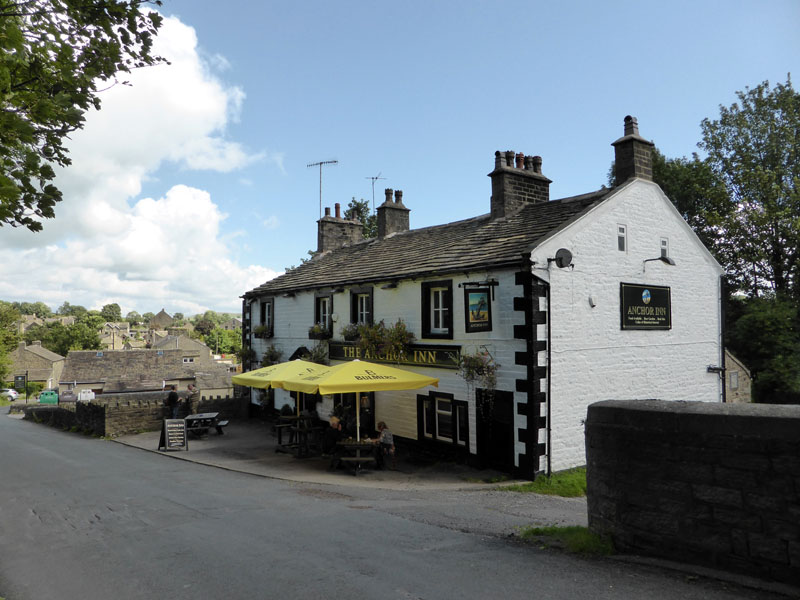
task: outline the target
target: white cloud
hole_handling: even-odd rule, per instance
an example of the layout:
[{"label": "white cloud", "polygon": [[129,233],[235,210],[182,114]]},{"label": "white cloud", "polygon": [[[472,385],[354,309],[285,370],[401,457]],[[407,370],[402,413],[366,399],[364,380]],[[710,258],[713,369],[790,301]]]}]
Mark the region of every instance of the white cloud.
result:
[{"label": "white cloud", "polygon": [[219,81],[199,56],[195,31],[172,17],[166,18],[156,42],[155,52],[169,58],[171,65],[138,70],[128,77],[133,86],[118,85],[102,93],[102,111],[88,113],[85,129],[75,133],[69,145],[73,166],[59,173],[57,182],[65,198],[56,208],[56,219],[47,221],[42,234],[4,228],[0,243],[0,277],[14,288],[2,296],[9,300],[42,300],[55,307],[66,301],[93,309],[115,301],[126,311],[179,311],[189,314],[207,309],[237,311],[241,308],[239,294],[277,275],[274,271],[258,266],[240,266],[231,257],[236,249],[228,244],[237,236],[220,232],[226,217],[205,191],[168,181],[160,198],[143,198],[131,204],[147,178],[153,177],[161,164],[170,161],[187,168],[229,172],[265,158],[266,154],[249,152],[238,143],[225,137],[226,125],[238,118],[245,95],[243,90]]},{"label": "white cloud", "polygon": [[270,230],[274,230],[278,228],[280,224],[277,216],[273,215],[263,220],[263,225],[264,229]]}]

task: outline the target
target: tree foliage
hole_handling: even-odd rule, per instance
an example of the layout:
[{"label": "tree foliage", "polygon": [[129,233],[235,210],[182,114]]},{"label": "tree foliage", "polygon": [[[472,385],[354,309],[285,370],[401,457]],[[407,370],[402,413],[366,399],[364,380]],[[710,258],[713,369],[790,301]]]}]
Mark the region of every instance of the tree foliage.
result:
[{"label": "tree foliage", "polygon": [[35,315],[38,317],[49,317],[53,314],[48,305],[40,301],[35,302],[12,302],[11,305],[22,315]]},{"label": "tree foliage", "polygon": [[20,313],[11,303],[0,301],[0,383],[7,381],[11,370],[11,363],[9,355],[17,345],[19,338],[16,328],[16,323],[20,318]]},{"label": "tree foliage", "polygon": [[55,205],[63,196],[53,183],[55,176],[54,165],[67,166],[71,163],[65,142],[70,133],[83,127],[87,110],[100,108],[100,89],[118,82],[116,76],[134,69],[164,61],[151,53],[153,40],[162,22],[162,17],[154,11],[142,10],[147,5],[161,5],[161,0],[0,0],[0,155],[0,225],[24,226],[33,231],[42,230],[41,218],[53,218]]},{"label": "tree foliage", "polygon": [[103,306],[100,313],[104,320],[108,322],[119,322],[123,321],[120,306],[116,303],[111,303]]},{"label": "tree foliage", "polygon": [[738,358],[744,361],[754,374],[753,396],[756,402],[777,403],[800,403],[800,310],[794,301],[775,297],[761,298],[740,298],[731,299],[729,312],[734,317],[728,331],[728,343]]},{"label": "tree foliage", "polygon": [[363,199],[357,200],[353,197],[344,213],[344,217],[347,219],[360,221],[362,224],[362,231],[364,238],[372,238],[377,236],[377,216],[370,213],[369,201]]},{"label": "tree foliage", "polygon": [[792,295],[800,299],[797,286],[800,269],[800,109],[800,95],[793,88],[788,77],[787,82],[770,89],[769,81],[737,93],[739,101],[728,107],[720,106],[720,119],[702,121],[703,138],[699,146],[707,152],[709,164],[725,184],[732,204],[730,212],[723,217],[718,247],[725,267],[737,288],[754,298],[767,291],[781,297]]}]

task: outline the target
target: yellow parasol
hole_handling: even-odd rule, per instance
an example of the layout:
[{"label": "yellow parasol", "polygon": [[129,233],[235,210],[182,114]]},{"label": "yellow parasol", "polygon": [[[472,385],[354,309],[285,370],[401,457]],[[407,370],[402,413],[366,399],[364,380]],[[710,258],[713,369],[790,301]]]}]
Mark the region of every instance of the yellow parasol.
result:
[{"label": "yellow parasol", "polygon": [[[386,365],[356,360],[324,369],[318,372],[286,378],[278,385],[287,390],[308,393],[318,393],[324,395],[338,393],[350,393],[418,389],[429,385],[438,386],[439,379]],[[357,410],[357,439],[360,439],[360,402],[356,402]]]},{"label": "yellow parasol", "polygon": [[298,359],[295,360],[276,364],[233,376],[232,381],[234,384],[258,388],[267,389],[271,387],[282,387],[281,383],[285,378],[307,375],[311,375],[317,372],[329,368],[318,364]]}]

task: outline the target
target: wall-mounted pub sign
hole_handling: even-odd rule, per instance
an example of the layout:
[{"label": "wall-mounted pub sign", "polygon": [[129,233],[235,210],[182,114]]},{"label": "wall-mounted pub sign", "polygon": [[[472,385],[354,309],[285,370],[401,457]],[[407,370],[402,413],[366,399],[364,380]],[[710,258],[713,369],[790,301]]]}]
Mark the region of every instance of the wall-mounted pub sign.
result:
[{"label": "wall-mounted pub sign", "polygon": [[329,358],[333,360],[340,360],[347,361],[357,359],[380,363],[392,363],[401,366],[419,366],[454,369],[458,369],[461,345],[445,345],[411,344],[407,354],[400,356],[378,352],[364,351],[355,343],[348,342],[329,341]]},{"label": "wall-mounted pub sign", "polygon": [[624,283],[620,283],[621,329],[626,330],[671,330],[671,293],[669,287]]}]

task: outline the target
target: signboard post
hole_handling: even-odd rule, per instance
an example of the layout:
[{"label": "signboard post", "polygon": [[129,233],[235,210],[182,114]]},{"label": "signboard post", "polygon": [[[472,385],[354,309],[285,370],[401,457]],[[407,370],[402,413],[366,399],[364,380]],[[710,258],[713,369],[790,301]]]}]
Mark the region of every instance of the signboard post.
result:
[{"label": "signboard post", "polygon": [[159,443],[158,450],[162,450],[166,451],[183,449],[188,451],[188,442],[186,428],[186,424],[184,419],[164,419]]},{"label": "signboard post", "polygon": [[669,287],[624,283],[620,283],[621,330],[671,330],[671,292]]}]

